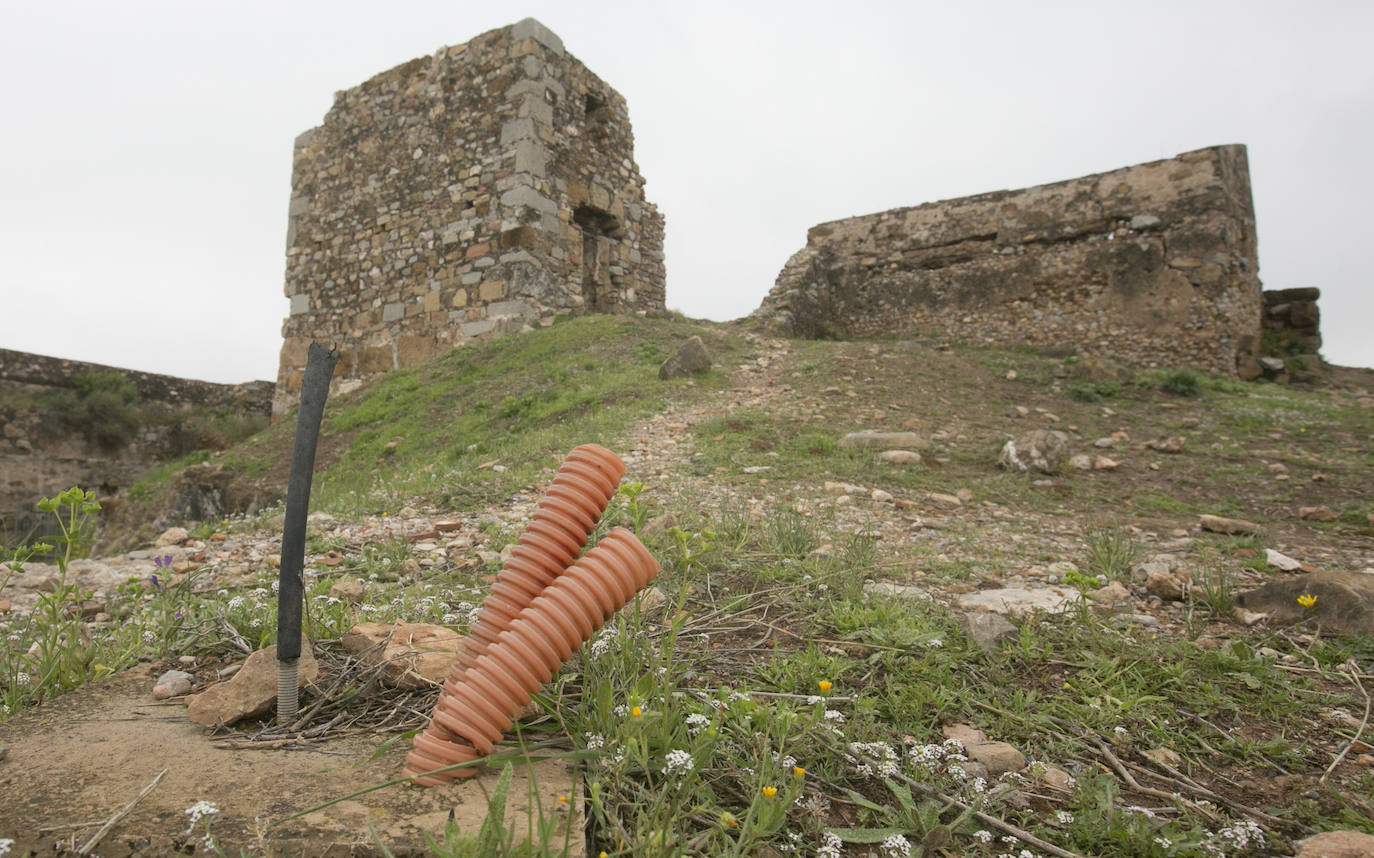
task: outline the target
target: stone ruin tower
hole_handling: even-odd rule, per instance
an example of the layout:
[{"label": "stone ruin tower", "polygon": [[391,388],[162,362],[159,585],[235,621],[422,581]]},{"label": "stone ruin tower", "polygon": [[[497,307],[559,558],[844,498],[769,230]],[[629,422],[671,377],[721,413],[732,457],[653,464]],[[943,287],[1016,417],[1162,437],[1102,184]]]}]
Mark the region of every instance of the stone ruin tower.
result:
[{"label": "stone ruin tower", "polygon": [[323,123],[296,139],[289,216],[285,293],[290,299],[273,408],[277,415],[295,406],[311,340],[341,348],[334,389],[353,389],[366,377],[424,360],[470,340],[552,324],[554,317],[567,314],[661,312],[664,308],[663,217],[644,197],[644,181],[633,158],[633,138],[625,99],[567,52],[558,36],[531,18],[383,72],[357,87],[338,93]]}]

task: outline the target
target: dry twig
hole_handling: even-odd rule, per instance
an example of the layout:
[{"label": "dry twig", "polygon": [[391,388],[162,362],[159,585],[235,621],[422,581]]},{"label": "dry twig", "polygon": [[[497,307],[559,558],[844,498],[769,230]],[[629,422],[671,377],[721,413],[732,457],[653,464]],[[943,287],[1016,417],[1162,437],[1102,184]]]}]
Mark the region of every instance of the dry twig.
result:
[{"label": "dry twig", "polygon": [[1336,767],[1360,739],[1369,722],[1371,713],[1371,696],[1360,681],[1357,665],[1352,657],[1345,665],[1348,675],[1355,686],[1365,699],[1365,706],[1363,718],[1355,734],[1331,763],[1318,780],[1323,783]]},{"label": "dry twig", "polygon": [[103,837],[108,833],[110,829],[132,810],[134,806],[158,785],[169,770],[164,768],[142,791],[117,812],[78,850],[78,854],[86,855],[93,851]]}]

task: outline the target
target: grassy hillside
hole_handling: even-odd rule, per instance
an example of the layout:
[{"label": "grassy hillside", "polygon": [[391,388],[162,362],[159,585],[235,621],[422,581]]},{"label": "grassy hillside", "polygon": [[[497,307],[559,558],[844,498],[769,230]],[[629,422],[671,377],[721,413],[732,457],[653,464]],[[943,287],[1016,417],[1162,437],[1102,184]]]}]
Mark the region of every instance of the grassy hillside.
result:
[{"label": "grassy hillside", "polygon": [[[1374,638],[1319,635],[1323,604],[1298,628],[1241,625],[1231,613],[1234,593],[1278,575],[1265,554],[1273,548],[1322,573],[1374,567],[1374,377],[1342,371],[1324,388],[1304,390],[1036,352],[972,348],[933,341],[777,342],[737,327],[671,320],[588,317],[453,352],[421,367],[395,372],[328,404],[312,506],[337,520],[311,532],[310,632],[324,653],[354,621],[400,619],[443,623],[460,630],[560,459],[575,444],[597,441],[625,455],[631,471],[605,522],[631,525],[663,564],[660,605],[625,611],[558,675],[521,734],[586,754],[588,855],[1073,855],[1192,856],[1284,854],[1298,838],[1336,827],[1374,832],[1374,754],[1368,746],[1368,694],[1374,687]],[[274,576],[264,560],[244,560],[240,581],[208,580],[179,596],[135,594],[122,606],[128,658],[232,651],[224,635],[186,636],[140,651],[138,633],[177,608],[260,645],[271,642],[271,602],[253,595]],[[1066,609],[1018,617],[1000,644],[979,645],[960,600],[1009,588],[1064,593]],[[1071,453],[1113,459],[1113,466],[1021,474],[995,465],[1004,441],[1034,428],[1066,432]],[[287,419],[213,458],[268,497],[284,480],[293,422]],[[894,466],[840,441],[858,429],[917,432],[922,463]],[[694,333],[716,354],[716,369],[689,381],[660,382],[657,365]],[[319,717],[393,709],[376,686],[343,686]],[[273,508],[202,527],[258,547],[270,538]],[[423,550],[404,535],[443,517],[462,521],[461,539]],[[1232,536],[1199,529],[1203,513],[1249,519],[1252,531]],[[365,595],[356,606],[328,599],[330,585],[344,574],[360,579]],[[452,832],[438,854],[470,855],[469,833]],[[1146,577],[1163,569],[1181,588],[1162,598]],[[164,483],[149,480],[143,512],[156,512]],[[16,710],[34,702],[10,680],[8,701]],[[534,843],[529,854],[561,854],[561,845]],[[426,713],[433,695],[404,702]]]}]

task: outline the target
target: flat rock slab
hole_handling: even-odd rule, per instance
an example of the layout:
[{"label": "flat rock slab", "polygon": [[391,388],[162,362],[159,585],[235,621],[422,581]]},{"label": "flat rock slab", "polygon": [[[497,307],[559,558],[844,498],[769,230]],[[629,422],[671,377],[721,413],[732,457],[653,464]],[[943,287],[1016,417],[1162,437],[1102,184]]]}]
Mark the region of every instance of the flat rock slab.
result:
[{"label": "flat rock slab", "polygon": [[1260,525],[1246,520],[1236,519],[1205,514],[1200,516],[1199,524],[1202,530],[1229,535],[1251,535],[1259,533],[1261,529]]},{"label": "flat rock slab", "polygon": [[837,444],[841,449],[870,449],[916,451],[928,449],[930,445],[929,440],[913,432],[890,432],[864,431],[844,435]]},{"label": "flat rock slab", "polygon": [[1004,615],[1026,615],[1039,611],[1057,613],[1069,609],[1082,598],[1075,588],[1053,587],[1037,588],[1007,588],[984,590],[958,596],[956,600],[959,608],[966,610],[985,610]]},{"label": "flat rock slab", "polygon": [[[1266,617],[1270,625],[1288,625],[1306,623],[1324,635],[1347,636],[1374,636],[1374,574],[1358,572],[1319,572],[1314,574],[1276,580],[1237,596],[1236,605],[1239,610]],[[1309,608],[1298,602],[1298,597],[1314,597]]]},{"label": "flat rock slab", "polygon": [[392,624],[362,623],[355,626],[342,636],[341,642],[346,651],[362,656],[371,663],[386,662],[382,674],[382,680],[392,687],[414,690],[441,685],[457,660],[457,652],[464,638],[447,627],[422,623],[398,623]]},{"label": "flat rock slab", "polygon": [[[146,690],[156,677],[146,664],[66,694],[0,723],[0,744],[9,750],[0,767],[0,838],[15,839],[14,855],[52,856],[59,835],[39,828],[107,820],[166,769],[165,778],[105,835],[95,851],[105,858],[139,855],[172,858],[200,851],[199,834],[187,839],[187,809],[200,800],[213,802],[221,811],[211,818],[211,830],[226,853],[289,854],[303,858],[360,858],[381,854],[367,827],[371,824],[383,844],[396,855],[428,855],[425,834],[441,843],[450,810],[464,832],[475,834],[484,819],[495,770],[442,787],[423,789],[403,784],[373,791],[278,825],[285,817],[397,778],[410,743],[398,740],[372,759],[390,735],[351,736],[305,750],[224,750],[185,716],[182,704],[150,702]],[[520,840],[536,799],[547,817],[561,815],[559,849],[571,815],[569,856],[584,856],[579,786],[570,765],[561,760],[516,767],[506,812]],[[99,825],[65,829],[81,845]]]}]

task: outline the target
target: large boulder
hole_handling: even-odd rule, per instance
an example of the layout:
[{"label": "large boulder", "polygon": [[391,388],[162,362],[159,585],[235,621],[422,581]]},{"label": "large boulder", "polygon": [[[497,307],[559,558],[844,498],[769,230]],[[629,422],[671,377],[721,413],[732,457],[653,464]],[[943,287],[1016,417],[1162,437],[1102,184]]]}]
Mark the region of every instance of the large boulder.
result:
[{"label": "large boulder", "polygon": [[[1374,574],[1354,572],[1319,572],[1269,582],[1256,589],[1241,594],[1235,599],[1236,608],[1255,614],[1265,615],[1271,625],[1288,625],[1308,621],[1324,635],[1347,636],[1374,635]],[[1297,600],[1303,596],[1303,604]]]},{"label": "large boulder", "polygon": [[673,356],[664,361],[659,370],[659,379],[666,380],[686,377],[707,372],[712,367],[712,359],[700,336],[693,336],[686,341]]}]

